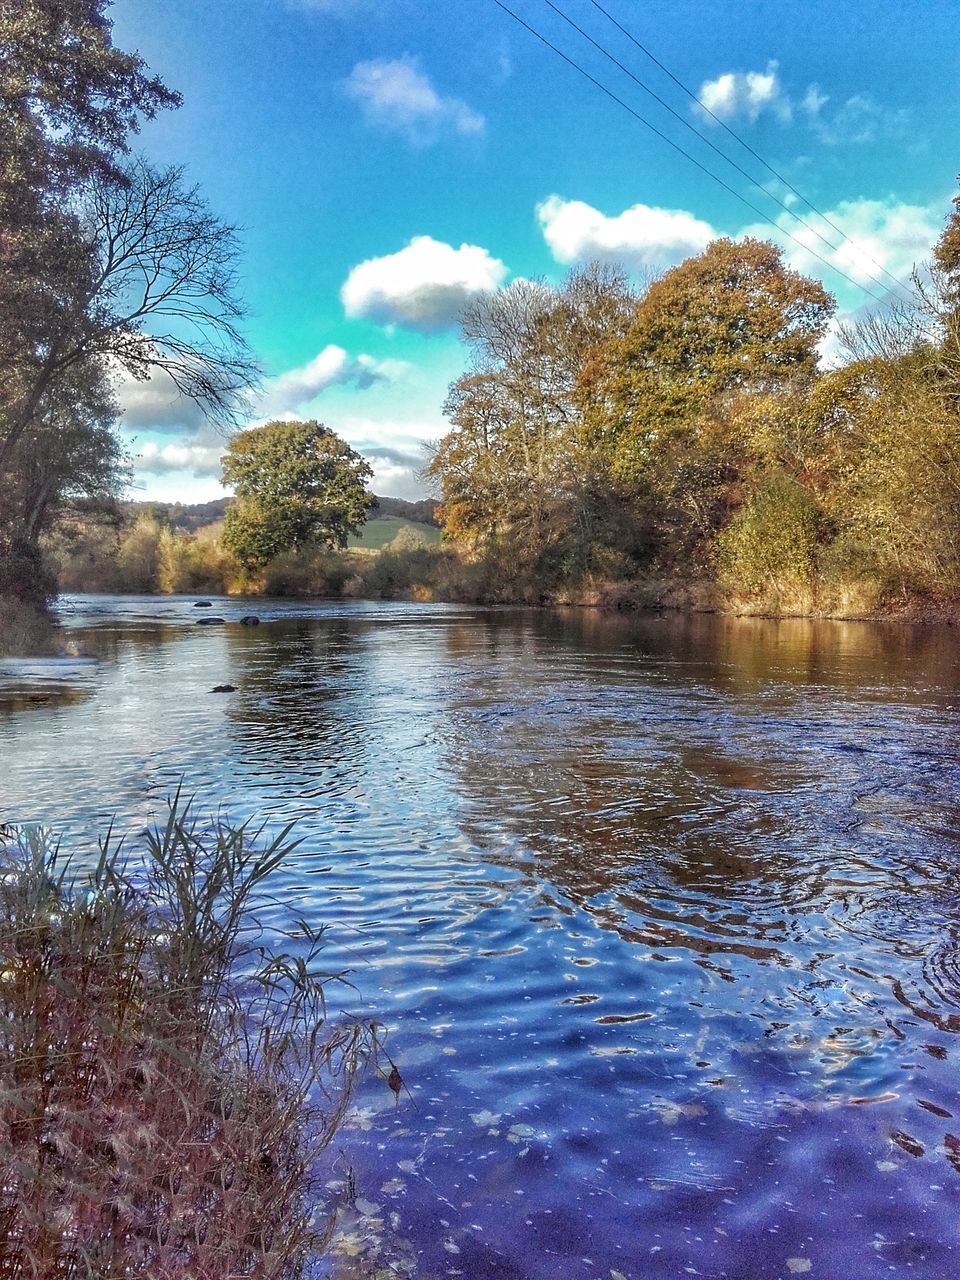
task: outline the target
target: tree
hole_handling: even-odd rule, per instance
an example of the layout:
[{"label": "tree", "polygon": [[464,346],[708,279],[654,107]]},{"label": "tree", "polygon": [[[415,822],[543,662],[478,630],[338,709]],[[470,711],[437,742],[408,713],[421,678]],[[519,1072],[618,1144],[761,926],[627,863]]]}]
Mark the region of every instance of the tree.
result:
[{"label": "tree", "polygon": [[581,438],[578,387],[584,370],[604,344],[625,331],[636,301],[622,271],[595,265],[572,272],[558,291],[536,281],[518,281],[473,303],[464,314],[461,332],[471,351],[472,368],[452,385],[445,408],[452,427],[437,447],[428,471],[442,492],[441,520],[448,535],[469,547],[489,546],[493,540],[507,541],[519,559],[532,563],[550,549],[565,543],[589,522],[584,480],[591,467]]},{"label": "tree", "polygon": [[348,536],[362,526],[373,500],[365,488],[373,472],[368,463],[332,431],[316,421],[300,422],[277,421],[242,431],[232,439],[223,461],[223,483],[235,489],[236,500],[227,511],[224,527],[224,543],[249,573],[259,571],[277,554],[319,546],[345,547]]},{"label": "tree", "polygon": [[237,241],[233,228],[212,215],[196,189],[187,187],[178,168],[158,171],[140,160],[129,167],[121,184],[103,177],[92,182],[83,203],[82,245],[85,269],[60,296],[57,318],[23,385],[23,395],[7,409],[4,434],[0,444],[0,471],[8,463],[24,432],[43,413],[45,397],[61,378],[84,361],[106,361],[142,380],[155,371],[167,376],[181,394],[203,404],[211,416],[229,419],[256,375],[237,325],[244,311],[236,296]]},{"label": "tree", "polygon": [[[157,372],[216,419],[231,421],[256,373],[238,328],[242,312],[234,281],[237,244],[232,228],[213,216],[177,168],[159,172],[141,161],[127,162],[129,135],[141,121],[180,101],[158,79],[149,77],[141,58],[113,47],[105,0],[0,0],[0,553],[8,591],[43,596],[36,535],[61,494],[80,491],[97,472],[94,489],[101,492],[108,476],[119,485],[118,445],[109,432],[118,415],[109,386],[120,373],[143,379]],[[78,434],[70,396],[97,387],[98,431]],[[31,479],[39,459],[55,459],[57,483],[37,486]],[[89,450],[101,447],[100,470]]]},{"label": "tree", "polygon": [[[92,180],[84,199],[81,239],[83,264],[59,290],[56,306],[50,308],[47,340],[35,347],[32,360],[20,362],[19,395],[0,415],[0,556],[23,563],[14,580],[39,582],[29,567],[37,559],[36,526],[29,507],[18,501],[24,468],[29,469],[36,450],[56,453],[67,470],[72,457],[77,463],[74,487],[86,473],[80,454],[70,454],[61,407],[78,384],[102,384],[101,400],[107,401],[109,382],[121,371],[141,380],[159,372],[183,395],[203,405],[210,418],[228,422],[243,401],[243,392],[255,379],[255,370],[238,327],[243,312],[235,291],[236,239],[232,229],[210,213],[197,191],[185,185],[179,170],[156,171],[141,161],[128,167],[124,184],[105,177]],[[106,443],[109,433],[100,435],[109,456],[117,447]],[[57,491],[47,490],[47,506],[56,502]],[[118,414],[114,405],[110,418],[111,426]]]},{"label": "tree", "polygon": [[23,397],[37,360],[41,360],[58,327],[57,315],[63,295],[75,289],[75,275],[86,275],[78,199],[90,180],[124,182],[117,160],[127,150],[129,133],[137,129],[140,119],[177,105],[180,99],[157,78],[148,76],[143,59],[113,47],[106,0],[0,0],[0,418]]}]

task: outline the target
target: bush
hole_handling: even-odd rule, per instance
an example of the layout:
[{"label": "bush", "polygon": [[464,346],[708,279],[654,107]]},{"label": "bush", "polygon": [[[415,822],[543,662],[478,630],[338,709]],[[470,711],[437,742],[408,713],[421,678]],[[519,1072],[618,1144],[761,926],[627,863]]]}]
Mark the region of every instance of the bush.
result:
[{"label": "bush", "polygon": [[739,511],[718,541],[722,584],[733,591],[766,600],[775,608],[790,602],[809,603],[813,588],[821,519],[816,501],[803,486],[783,472],[775,472],[763,481],[743,508]]},{"label": "bush", "polygon": [[38,548],[33,544],[18,538],[7,538],[0,528],[0,599],[10,598],[32,606],[41,612],[56,593],[56,584],[45,564]]},{"label": "bush", "polygon": [[252,899],[293,846],[288,831],[260,850],[247,827],[202,829],[176,801],[163,828],[147,834],[143,869],[134,874],[121,866],[116,845],[106,841],[94,871],[81,878],[51,843],[37,834],[20,836],[3,854],[0,903],[0,1249],[3,1274],[51,1280],[148,1276],[161,1280],[222,1280],[223,1276],[298,1277],[311,1270],[333,1221],[315,1221],[323,1184],[319,1156],[341,1123],[357,1070],[376,1044],[376,1027],[329,1023],[317,964],[320,935],[297,922],[305,943],[299,955],[271,954],[260,947]]}]

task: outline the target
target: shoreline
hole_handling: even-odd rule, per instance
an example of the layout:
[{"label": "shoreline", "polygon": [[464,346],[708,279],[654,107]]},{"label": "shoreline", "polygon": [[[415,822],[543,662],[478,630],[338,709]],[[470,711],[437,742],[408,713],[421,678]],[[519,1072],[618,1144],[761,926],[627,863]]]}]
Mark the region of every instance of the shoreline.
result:
[{"label": "shoreline", "polygon": [[[483,599],[433,595],[427,600],[418,592],[404,591],[389,595],[346,595],[342,593],[276,593],[63,592],[63,596],[169,600],[249,601],[253,607],[259,600],[346,602],[354,600],[387,601],[424,604],[457,604],[491,609],[582,610],[608,615],[659,615],[712,616],[732,620],[886,623],[907,626],[954,628],[960,625],[960,601],[936,601],[917,596],[878,609],[846,612],[829,609],[788,607],[777,609],[722,601],[716,588],[708,594],[699,583],[692,592],[688,583],[664,584],[638,584],[618,584],[629,589],[589,593],[552,599],[546,595],[538,599]],[[33,609],[27,647],[34,652],[25,656],[41,656],[37,622],[43,620],[49,642],[61,630],[55,597],[46,613]],[[0,608],[0,656],[24,656],[22,643],[9,646],[9,637],[4,634],[5,616]]]}]

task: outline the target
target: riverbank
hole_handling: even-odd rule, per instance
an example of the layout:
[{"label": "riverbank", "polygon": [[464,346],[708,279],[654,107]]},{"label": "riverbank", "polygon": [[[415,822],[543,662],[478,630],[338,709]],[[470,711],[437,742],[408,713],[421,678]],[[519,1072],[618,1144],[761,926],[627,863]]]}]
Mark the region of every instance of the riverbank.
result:
[{"label": "riverbank", "polygon": [[324,1250],[338,1204],[328,1189],[331,1162],[321,1158],[342,1124],[358,1073],[377,1047],[375,1027],[328,1017],[323,988],[308,972],[323,930],[298,922],[298,955],[260,944],[263,885],[296,847],[286,833],[259,847],[250,829],[198,818],[177,795],[157,827],[136,838],[136,855],[107,833],[91,871],[63,854],[60,842],[37,828],[0,828],[0,1011],[5,1029],[0,1054],[4,1093],[0,1103],[0,1160],[5,1198],[1,1248],[12,1274],[54,1275],[111,1274],[300,1276]]},{"label": "riverbank", "polygon": [[789,572],[765,561],[748,572],[707,551],[666,562],[620,548],[582,562],[555,554],[533,556],[526,547],[509,540],[490,541],[482,547],[442,540],[435,525],[409,523],[386,542],[372,537],[369,545],[293,551],[276,556],[257,574],[245,573],[224,544],[218,523],[183,530],[164,525],[154,516],[142,511],[119,532],[92,525],[61,531],[44,544],[44,567],[65,593],[194,595],[389,600],[553,607],[572,606],[619,610],[674,610],[763,617],[796,617],[956,623],[960,620],[960,592],[943,579],[880,568],[875,560],[817,554]]}]

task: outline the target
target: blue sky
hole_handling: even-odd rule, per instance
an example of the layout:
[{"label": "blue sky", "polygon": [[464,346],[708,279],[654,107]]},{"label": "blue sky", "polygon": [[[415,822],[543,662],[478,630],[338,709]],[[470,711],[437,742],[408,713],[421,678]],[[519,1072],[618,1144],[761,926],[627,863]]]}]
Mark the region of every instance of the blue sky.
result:
[{"label": "blue sky", "polygon": [[[138,145],[155,162],[183,164],[219,215],[243,228],[243,292],[251,312],[246,331],[265,375],[251,421],[287,416],[318,417],[371,459],[378,493],[418,496],[423,444],[442,435],[445,388],[465,368],[455,318],[466,299],[518,276],[560,278],[574,263],[596,257],[622,261],[637,273],[662,270],[701,248],[714,234],[758,234],[782,241],[793,264],[826,280],[847,315],[871,299],[804,249],[808,245],[877,295],[877,263],[901,279],[926,255],[944,220],[960,168],[960,126],[953,84],[960,58],[957,0],[808,0],[800,5],[771,0],[603,0],[604,7],[848,237],[844,241],[777,181],[585,0],[554,2],[759,182],[753,184],[729,167],[540,0],[506,0],[512,9],[767,215],[764,221],[660,140],[487,0],[116,0],[115,42],[134,49],[185,98],[182,109],[146,126]],[[134,496],[193,502],[218,496],[221,440],[198,412],[157,381],[120,386],[127,438],[137,458]],[[838,246],[835,252],[771,201],[761,182]]]}]

